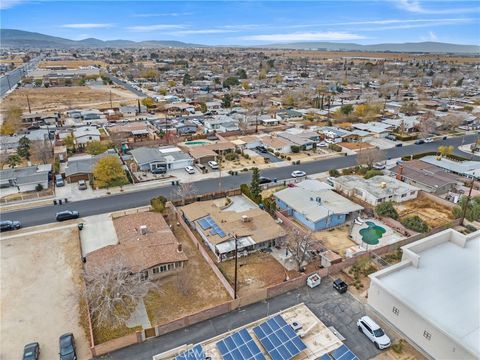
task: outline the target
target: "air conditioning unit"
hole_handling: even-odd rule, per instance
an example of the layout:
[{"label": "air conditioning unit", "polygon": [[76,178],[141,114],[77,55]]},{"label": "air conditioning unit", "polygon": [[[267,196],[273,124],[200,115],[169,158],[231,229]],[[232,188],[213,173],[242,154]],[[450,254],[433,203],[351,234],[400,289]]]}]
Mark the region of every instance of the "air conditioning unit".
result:
[{"label": "air conditioning unit", "polygon": [[246,215],[242,215],[242,222],[249,222],[253,219],[252,218]]}]

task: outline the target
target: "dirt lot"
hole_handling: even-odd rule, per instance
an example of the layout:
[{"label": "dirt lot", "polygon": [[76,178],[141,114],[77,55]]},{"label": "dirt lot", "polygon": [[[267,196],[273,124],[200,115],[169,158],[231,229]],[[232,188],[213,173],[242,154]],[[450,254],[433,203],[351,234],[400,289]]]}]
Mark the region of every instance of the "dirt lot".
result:
[{"label": "dirt lot", "polygon": [[43,61],[39,63],[38,67],[41,68],[45,68],[51,66],[64,66],[70,69],[75,69],[80,67],[93,66],[97,66],[106,67],[106,63],[102,61],[94,60],[64,60],[62,61]]},{"label": "dirt lot", "polygon": [[156,325],[164,323],[199,311],[206,308],[221,304],[231,299],[228,294],[218,279],[209,266],[205,261],[185,232],[180,226],[174,225],[172,228],[178,240],[182,243],[184,251],[188,258],[186,268],[178,275],[172,275],[159,281],[160,289],[160,293],[154,292],[150,292],[144,301],[151,324]]},{"label": "dirt lot", "polygon": [[[20,358],[24,344],[34,341],[40,342],[42,359],[58,359],[58,337],[67,332],[72,332],[76,340],[78,359],[90,359],[89,344],[80,322],[79,308],[81,259],[77,227],[60,227],[55,230],[45,229],[34,234],[26,232],[19,236],[12,234],[5,235],[0,242],[1,256],[1,334],[0,358],[5,359]],[[10,239],[6,236],[16,236]]]},{"label": "dirt lot", "polygon": [[[10,106],[19,106],[25,111],[29,110],[26,97],[28,95],[32,111],[47,110],[57,110],[61,108],[80,107],[100,107],[109,106],[110,95],[108,91],[94,89],[84,86],[73,86],[70,87],[34,88],[30,89],[22,88],[16,90],[5,98],[0,105],[4,109]],[[112,96],[113,104],[118,106],[120,102],[125,102],[132,101],[131,97],[122,97],[112,91]]]},{"label": "dirt lot", "polygon": [[[284,268],[274,257],[267,253],[257,252],[238,259],[238,282],[239,294],[240,296],[248,294],[249,292],[280,283],[284,281],[287,272]],[[227,279],[233,286],[234,278],[234,260],[230,260],[219,264],[220,269]],[[296,271],[289,271],[288,275],[290,279],[299,275]]]},{"label": "dirt lot", "polygon": [[408,216],[417,215],[425,221],[431,229],[445,224],[454,219],[450,208],[446,207],[434,202],[426,197],[420,195],[417,199],[397,204],[395,206],[401,218]]},{"label": "dirt lot", "polygon": [[334,228],[333,229],[316,232],[314,233],[314,237],[318,240],[322,241],[323,245],[329,249],[343,256],[344,256],[346,249],[352,246],[356,245],[356,243],[348,238],[349,231],[350,227],[346,225]]}]

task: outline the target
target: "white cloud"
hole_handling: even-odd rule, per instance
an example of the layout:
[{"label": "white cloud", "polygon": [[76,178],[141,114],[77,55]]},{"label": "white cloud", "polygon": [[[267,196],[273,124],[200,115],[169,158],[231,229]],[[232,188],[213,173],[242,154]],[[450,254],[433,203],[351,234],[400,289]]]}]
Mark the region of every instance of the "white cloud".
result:
[{"label": "white cloud", "polygon": [[25,2],[25,0],[1,0],[0,3],[0,10],[8,9],[21,4]]},{"label": "white cloud", "polygon": [[60,26],[64,28],[81,29],[87,29],[106,28],[110,28],[114,26],[112,24],[102,23],[76,23],[74,24],[64,24]]},{"label": "white cloud", "polygon": [[184,25],[164,24],[156,24],[152,25],[142,25],[127,27],[128,31],[129,30],[140,32],[147,32],[161,30],[162,30],[182,29],[186,27]]},{"label": "white cloud", "polygon": [[277,42],[300,41],[335,41],[352,40],[365,39],[365,37],[361,35],[351,33],[341,32],[333,32],[330,31],[326,32],[312,32],[277,34],[265,34],[245,36],[238,38],[244,40],[269,41]]},{"label": "white cloud", "polygon": [[405,22],[403,25],[400,21],[398,24],[392,23],[394,25],[381,26],[377,27],[365,28],[358,29],[358,31],[377,31],[390,30],[411,29],[428,27],[439,26],[453,25],[470,23],[475,20],[471,18],[460,18],[456,19],[434,19],[426,21],[412,22]]},{"label": "white cloud", "polygon": [[432,31],[430,31],[429,34],[429,39],[432,41],[437,41],[438,39],[437,35]]},{"label": "white cloud", "polygon": [[457,8],[439,9],[433,9],[429,8],[429,9],[423,7],[418,0],[394,0],[397,7],[403,10],[414,13],[427,14],[454,14],[467,13],[478,12],[480,11],[480,7]]},{"label": "white cloud", "polygon": [[191,12],[174,12],[170,13],[147,13],[133,14],[130,16],[135,17],[141,18],[158,17],[173,17],[186,16],[193,15],[193,13]]},{"label": "white cloud", "polygon": [[202,29],[182,30],[168,33],[170,34],[168,35],[174,35],[178,36],[189,35],[206,34],[210,34],[227,33],[238,32],[238,30],[223,29],[219,29],[216,28],[212,29]]}]

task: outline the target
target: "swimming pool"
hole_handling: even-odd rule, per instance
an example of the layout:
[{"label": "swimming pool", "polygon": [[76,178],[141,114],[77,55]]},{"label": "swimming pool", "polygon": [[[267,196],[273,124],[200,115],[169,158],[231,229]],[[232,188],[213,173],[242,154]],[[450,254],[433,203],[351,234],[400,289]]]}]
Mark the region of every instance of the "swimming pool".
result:
[{"label": "swimming pool", "polygon": [[210,142],[208,141],[202,141],[198,140],[200,141],[186,141],[184,144],[188,146],[189,145],[201,145],[210,144]]},{"label": "swimming pool", "polygon": [[361,229],[360,228],[359,232],[362,237],[362,241],[369,245],[375,245],[379,244],[379,240],[383,235],[386,231],[385,228],[382,227],[370,221],[367,221],[366,224],[369,227]]}]

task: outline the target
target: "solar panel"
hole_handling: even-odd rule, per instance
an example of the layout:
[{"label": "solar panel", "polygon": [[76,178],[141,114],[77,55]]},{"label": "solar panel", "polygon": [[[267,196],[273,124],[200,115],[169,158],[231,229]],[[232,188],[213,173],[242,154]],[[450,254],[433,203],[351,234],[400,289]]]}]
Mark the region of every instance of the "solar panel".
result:
[{"label": "solar panel", "polygon": [[327,354],[325,354],[320,357],[315,360],[331,360],[331,357]]},{"label": "solar panel", "polygon": [[200,219],[198,222],[202,228],[204,230],[205,230],[211,227],[210,222],[209,224],[208,218],[202,218],[204,219]]},{"label": "solar panel", "polygon": [[173,359],[176,360],[204,360],[205,356],[204,351],[202,345],[198,344],[182,353]]},{"label": "solar panel", "polygon": [[307,348],[306,346],[293,329],[279,314],[271,319],[257,326],[253,330],[265,349],[273,360],[289,360]]},{"label": "solar panel", "polygon": [[343,345],[329,354],[336,360],[358,360],[358,357],[345,345]]},{"label": "solar panel", "polygon": [[265,357],[251,336],[245,328],[237,332],[216,343],[216,345],[222,356],[223,360],[266,360]]}]

